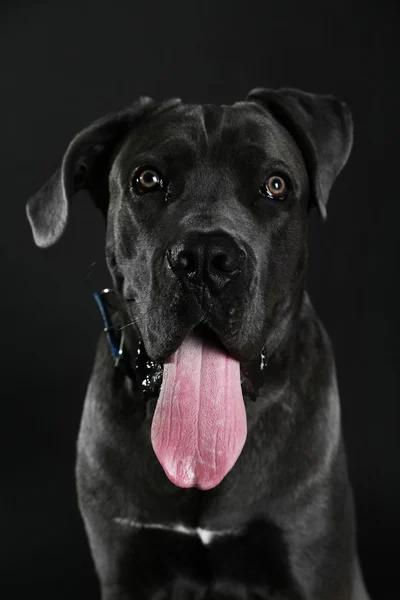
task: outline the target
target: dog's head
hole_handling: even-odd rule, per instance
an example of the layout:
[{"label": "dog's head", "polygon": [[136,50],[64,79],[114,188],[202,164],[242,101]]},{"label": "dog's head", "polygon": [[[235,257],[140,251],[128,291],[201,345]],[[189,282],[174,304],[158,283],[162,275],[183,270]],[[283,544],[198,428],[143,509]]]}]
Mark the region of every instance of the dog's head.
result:
[{"label": "dog's head", "polygon": [[349,109],[333,97],[310,94],[291,89],[271,90],[259,88],[250,92],[245,101],[230,106],[186,105],[175,99],[158,104],[149,98],[141,98],[127,109],[97,121],[74,138],[65,153],[61,167],[44,187],[29,200],[27,210],[36,243],[43,248],[58,241],[66,225],[69,201],[80,188],[87,188],[107,220],[106,259],[116,289],[123,299],[131,320],[135,322],[151,359],[164,360],[179,348],[192,330],[203,327],[213,332],[230,357],[245,362],[257,357],[264,346],[271,350],[284,334],[301,298],[305,275],[307,215],[314,204],[324,218],[330,188],[348,158],[352,143],[352,123]]},{"label": "dog's head", "polygon": [[202,322],[215,332],[228,351],[238,359],[247,360],[259,354],[261,349],[289,315],[304,280],[307,213],[314,204],[325,217],[329,191],[334,180],[349,156],[352,140],[352,125],[349,109],[333,97],[309,94],[290,89],[278,90],[256,89],[249,93],[247,99],[232,106],[186,105],[175,99],[160,104],[143,97],[127,109],[97,121],[74,137],[65,154],[61,167],[41,190],[29,200],[27,210],[36,243],[43,248],[58,241],[66,225],[70,198],[81,188],[87,188],[106,217],[107,225],[106,259],[116,288],[125,300],[129,313],[136,322],[148,353],[153,359],[162,359],[176,349],[190,330]]}]

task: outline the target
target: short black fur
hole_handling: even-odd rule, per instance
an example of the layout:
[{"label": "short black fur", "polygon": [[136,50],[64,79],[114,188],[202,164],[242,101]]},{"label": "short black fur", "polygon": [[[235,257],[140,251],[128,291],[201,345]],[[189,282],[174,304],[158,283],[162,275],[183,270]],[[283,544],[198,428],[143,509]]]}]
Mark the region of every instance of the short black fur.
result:
[{"label": "short black fur", "polygon": [[[126,351],[133,357],[142,342],[150,359],[161,362],[174,351],[193,328],[206,327],[241,365],[255,386],[257,401],[245,398],[248,428],[247,441],[236,464],[221,483],[208,491],[176,488],[167,478],[151,447],[150,430],[157,399],[156,395],[143,402],[133,380],[115,369],[104,336],[100,340],[84,408],[78,443],[77,480],[79,502],[101,587],[103,600],[162,599],[368,600],[357,557],[352,494],[348,479],[332,346],[304,290],[307,259],[307,221],[309,209],[316,204],[324,217],[330,188],[349,156],[352,142],[352,124],[349,109],[332,97],[291,90],[256,89],[234,106],[186,105],[175,99],[161,104],[144,97],[125,110],[94,123],[71,142],[61,168],[42,190],[28,202],[28,215],[37,245],[46,247],[58,240],[65,228],[70,198],[82,187],[87,188],[106,218],[106,260],[122,305],[120,316],[126,324]],[[182,249],[193,250],[201,237],[230,248],[240,267],[225,274],[210,272],[201,281],[173,269],[168,257]],[[165,179],[167,187],[138,197],[130,185],[134,171],[142,165],[155,167]],[[274,201],[260,193],[260,187],[274,171],[287,178],[289,193],[283,201]],[[260,352],[267,353],[268,367],[259,371]]]}]

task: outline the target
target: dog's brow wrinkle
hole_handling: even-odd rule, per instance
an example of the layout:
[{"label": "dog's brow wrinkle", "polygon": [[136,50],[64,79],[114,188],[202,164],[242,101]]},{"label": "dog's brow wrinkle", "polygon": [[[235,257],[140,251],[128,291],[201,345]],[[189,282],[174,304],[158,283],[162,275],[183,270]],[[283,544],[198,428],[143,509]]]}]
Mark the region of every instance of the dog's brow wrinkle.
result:
[{"label": "dog's brow wrinkle", "polygon": [[205,143],[207,147],[209,143],[209,139],[206,125],[205,116],[205,108],[203,105],[202,117],[201,122],[202,120],[203,130],[205,139]]},{"label": "dog's brow wrinkle", "polygon": [[210,144],[210,139],[213,135],[216,139],[220,135],[223,125],[225,114],[224,110],[221,107],[213,105],[202,105],[202,121],[205,138],[205,141],[208,147]]}]

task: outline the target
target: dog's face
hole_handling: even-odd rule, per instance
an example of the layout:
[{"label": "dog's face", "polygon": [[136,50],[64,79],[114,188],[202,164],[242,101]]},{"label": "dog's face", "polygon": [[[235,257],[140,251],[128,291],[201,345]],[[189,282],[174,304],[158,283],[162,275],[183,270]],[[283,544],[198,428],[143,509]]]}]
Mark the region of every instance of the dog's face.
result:
[{"label": "dog's face", "polygon": [[59,171],[28,204],[28,214],[38,245],[47,246],[57,240],[66,225],[69,197],[82,187],[88,188],[107,218],[106,258],[115,286],[125,301],[128,312],[138,328],[150,358],[163,359],[177,348],[189,331],[201,324],[216,334],[228,352],[241,361],[257,356],[264,345],[274,346],[290,317],[304,280],[307,213],[314,203],[324,215],[329,190],[336,176],[346,162],[352,142],[351,116],[345,105],[328,96],[319,96],[288,89],[279,91],[256,89],[244,101],[231,106],[185,105],[176,99],[159,104],[142,97],[130,108],[100,120],[82,132],[71,142]]},{"label": "dog's face", "polygon": [[131,317],[137,324],[148,354],[155,359],[163,359],[177,348],[192,328],[203,323],[216,334],[229,353],[243,361],[258,355],[270,336],[275,338],[282,322],[290,312],[303,282],[308,196],[308,176],[301,152],[286,129],[255,103],[241,103],[233,106],[177,106],[141,124],[126,137],[113,162],[109,177],[110,198],[107,219],[107,260],[117,288],[125,300]]}]

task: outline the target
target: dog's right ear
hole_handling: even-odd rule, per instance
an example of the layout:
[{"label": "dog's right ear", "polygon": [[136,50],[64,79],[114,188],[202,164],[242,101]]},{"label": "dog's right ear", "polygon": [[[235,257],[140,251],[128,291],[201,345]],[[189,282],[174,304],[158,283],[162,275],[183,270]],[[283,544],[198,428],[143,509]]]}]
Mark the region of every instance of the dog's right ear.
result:
[{"label": "dog's right ear", "polygon": [[347,105],[331,95],[312,94],[291,88],[286,88],[275,90],[264,88],[255,88],[247,96],[247,100],[256,102],[271,113],[289,132],[303,154],[310,180],[311,206],[316,204],[323,219],[327,216],[326,209],[328,198],[332,185],[349,158],[353,141],[353,123],[350,110]]},{"label": "dog's right ear", "polygon": [[145,115],[149,113],[157,112],[157,108],[171,108],[179,103],[179,99],[172,99],[160,105],[155,103],[150,97],[141,97],[129,107],[121,111],[102,117],[76,135],[69,145],[63,157],[61,166],[44,186],[32,197],[28,200],[26,208],[28,218],[32,229],[35,242],[38,246],[45,248],[55,243],[61,236],[65,229],[67,221],[69,200],[81,189],[86,189],[90,190],[93,185],[97,166],[103,166],[107,165],[107,159],[126,133]]}]

